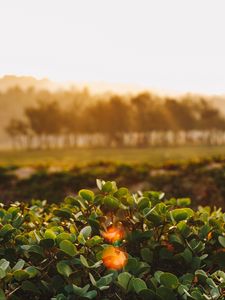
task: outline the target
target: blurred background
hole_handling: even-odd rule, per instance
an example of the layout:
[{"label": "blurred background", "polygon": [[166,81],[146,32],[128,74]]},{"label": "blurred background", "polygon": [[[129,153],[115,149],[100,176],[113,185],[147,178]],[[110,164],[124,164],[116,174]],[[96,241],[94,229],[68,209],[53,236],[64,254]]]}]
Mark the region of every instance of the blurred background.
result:
[{"label": "blurred background", "polygon": [[64,1],[0,0],[0,35],[1,39],[0,62],[0,184],[1,199],[5,202],[28,200],[32,198],[46,199],[52,202],[59,201],[69,193],[74,193],[82,187],[94,187],[96,178],[115,180],[121,185],[126,185],[134,191],[140,189],[159,189],[165,191],[168,197],[192,197],[194,206],[205,204],[225,207],[225,43],[223,39],[223,30],[225,23],[223,16],[224,1],[212,1],[157,1],[146,0],[138,1],[68,0]]}]

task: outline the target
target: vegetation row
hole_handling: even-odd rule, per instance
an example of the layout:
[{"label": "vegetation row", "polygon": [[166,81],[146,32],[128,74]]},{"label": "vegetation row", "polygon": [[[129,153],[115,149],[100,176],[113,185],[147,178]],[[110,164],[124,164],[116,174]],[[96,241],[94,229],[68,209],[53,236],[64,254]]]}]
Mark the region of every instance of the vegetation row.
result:
[{"label": "vegetation row", "polygon": [[[212,144],[217,145],[225,143],[225,118],[219,109],[215,108],[209,100],[202,98],[196,100],[194,96],[186,96],[181,99],[160,97],[152,94],[144,93],[130,97],[115,96],[94,98],[89,102],[88,94],[80,98],[75,96],[69,105],[62,107],[61,102],[51,99],[49,100],[45,94],[41,94],[42,98],[32,105],[28,105],[24,109],[24,116],[19,118],[13,117],[6,127],[6,131],[12,141],[14,147],[40,148],[59,147],[103,146],[107,147],[136,146],[142,147],[152,145],[203,144]],[[65,98],[70,96],[64,95]]]},{"label": "vegetation row", "polygon": [[185,198],[167,198],[162,192],[148,191],[132,193],[125,187],[117,188],[116,182],[97,180],[98,190],[95,194],[92,190],[81,189],[77,195],[66,197],[62,203],[49,205],[44,201],[33,201],[29,204],[16,202],[7,206],[1,205],[0,214],[0,300],[9,299],[15,300],[26,299],[50,299],[54,300],[91,299],[139,299],[174,300],[178,299],[191,300],[214,300],[224,299],[225,285],[225,236],[224,232],[225,214],[220,210],[214,210],[202,207],[195,211],[188,207],[191,199]]},{"label": "vegetation row", "polygon": [[172,163],[163,164],[162,166],[157,168],[147,164],[121,164],[101,162],[82,166],[78,166],[66,171],[56,171],[52,172],[44,167],[32,170],[31,175],[25,178],[18,178],[17,175],[21,170],[7,167],[0,169],[0,188],[1,198],[6,204],[15,201],[28,201],[33,198],[34,199],[46,200],[49,202],[59,202],[70,193],[72,194],[77,193],[84,185],[84,181],[86,188],[95,189],[95,177],[104,178],[107,180],[115,179],[120,186],[126,186],[133,192],[139,189],[146,189],[161,190],[165,191],[168,197],[191,197],[192,201],[192,207],[195,208],[199,205],[208,205],[212,207],[216,206],[225,209],[225,164],[224,159],[220,158],[201,160],[198,162],[178,164]]}]

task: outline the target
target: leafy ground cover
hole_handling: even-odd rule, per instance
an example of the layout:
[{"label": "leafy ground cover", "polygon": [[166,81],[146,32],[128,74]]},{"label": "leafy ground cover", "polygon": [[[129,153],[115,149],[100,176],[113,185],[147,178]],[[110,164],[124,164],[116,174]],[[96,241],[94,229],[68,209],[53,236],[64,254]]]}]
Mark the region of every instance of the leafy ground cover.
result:
[{"label": "leafy ground cover", "polygon": [[66,197],[64,201],[58,204],[49,204],[45,201],[33,200],[31,204],[17,202],[6,205],[1,204],[0,215],[0,299],[50,299],[54,300],[87,299],[154,299],[158,300],[193,299],[197,300],[224,299],[225,285],[225,214],[220,210],[201,207],[195,211],[188,207],[191,199],[185,198],[172,198],[165,196],[162,192],[148,191],[132,193],[125,187],[117,188],[115,182],[97,180],[97,191],[83,189],[76,195]]},{"label": "leafy ground cover", "polygon": [[42,167],[36,168],[26,168],[2,167],[0,170],[0,188],[1,198],[3,202],[22,201],[28,201],[33,198],[34,199],[46,200],[50,202],[59,202],[68,194],[73,194],[78,192],[82,187],[95,189],[95,178],[104,178],[107,180],[115,179],[120,186],[127,186],[132,192],[137,190],[148,189],[165,191],[168,197],[190,197],[192,200],[192,207],[196,207],[199,205],[207,205],[221,207],[225,209],[225,161],[222,157],[214,159],[207,159],[196,162],[182,163],[169,163],[156,167],[146,163],[138,164],[118,164],[111,162],[94,163],[86,165],[77,166],[69,170],[54,169]]}]

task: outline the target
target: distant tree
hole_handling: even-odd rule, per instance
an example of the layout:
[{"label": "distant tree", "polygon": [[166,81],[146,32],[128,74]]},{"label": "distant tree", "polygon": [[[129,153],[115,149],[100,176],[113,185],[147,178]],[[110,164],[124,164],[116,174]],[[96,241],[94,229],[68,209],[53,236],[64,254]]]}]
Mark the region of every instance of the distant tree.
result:
[{"label": "distant tree", "polygon": [[225,130],[225,119],[224,117],[217,108],[214,107],[208,102],[203,99],[202,99],[199,105],[199,128],[203,130]]},{"label": "distant tree", "polygon": [[84,113],[84,110],[82,100],[79,98],[75,98],[73,102],[68,108],[63,110],[62,113],[63,132],[65,136],[64,143],[65,146],[69,147],[73,146],[77,146],[77,139],[78,135],[84,132],[84,128],[83,124],[84,118],[82,118]]},{"label": "distant tree", "polygon": [[8,125],[5,129],[8,135],[10,136],[13,148],[15,148],[18,146],[22,149],[25,145],[28,149],[29,148],[31,147],[32,135],[30,131],[29,127],[27,123],[21,120],[15,119],[11,119],[11,120]]},{"label": "distant tree", "polygon": [[131,111],[130,107],[121,97],[117,96],[114,96],[109,100],[108,107],[107,129],[110,140],[115,143],[115,145],[123,146],[124,144],[124,134],[125,134],[131,131]]},{"label": "distant tree", "polygon": [[124,133],[131,131],[130,122],[130,114],[131,112],[129,106],[121,97],[117,96],[112,96],[109,101],[100,100],[95,103],[91,106],[86,109],[83,115],[85,125],[84,126],[86,132],[93,133],[99,133],[105,136],[106,144],[110,146],[123,146],[124,142]]},{"label": "distant tree", "polygon": [[148,135],[152,132],[161,130],[168,129],[167,119],[166,119],[162,108],[162,100],[157,97],[148,93],[141,93],[131,99],[131,103],[133,112],[133,130],[139,133],[138,146],[148,146],[150,136]]},{"label": "distant tree", "polygon": [[[131,145],[145,147],[151,145],[160,145],[195,142],[208,142],[212,144],[220,139],[224,139],[225,123],[225,116],[205,98],[188,94],[181,98],[160,96],[148,92],[144,92],[133,96],[128,95],[124,96],[108,94],[100,95],[92,95],[87,89],[79,90],[75,89],[53,92],[46,90],[37,91],[31,88],[25,91],[16,87],[10,89],[4,93],[0,93],[0,117],[2,110],[6,108],[8,118],[14,116],[8,125],[2,124],[14,144],[21,147],[54,147],[60,144],[67,147],[77,146],[80,140],[84,146],[118,146]],[[22,120],[16,118],[24,111],[26,119]],[[8,106],[9,101],[13,101],[18,104],[12,107]]]},{"label": "distant tree", "polygon": [[32,130],[38,139],[39,141],[39,147],[50,147],[50,138],[52,137],[57,138],[61,132],[63,127],[63,119],[61,110],[59,106],[58,102],[54,101],[50,102],[38,101],[37,107],[29,107],[25,109],[25,114],[28,119],[29,124]]}]

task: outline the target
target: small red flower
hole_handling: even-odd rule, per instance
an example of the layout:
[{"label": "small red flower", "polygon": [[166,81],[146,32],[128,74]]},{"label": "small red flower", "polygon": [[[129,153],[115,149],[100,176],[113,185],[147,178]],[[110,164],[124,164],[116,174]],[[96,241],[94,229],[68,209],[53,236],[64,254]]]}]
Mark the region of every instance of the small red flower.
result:
[{"label": "small red flower", "polygon": [[167,249],[169,252],[174,252],[174,250],[175,250],[173,245],[167,241],[164,241],[163,244]]}]

